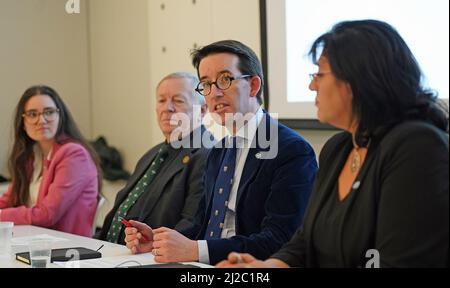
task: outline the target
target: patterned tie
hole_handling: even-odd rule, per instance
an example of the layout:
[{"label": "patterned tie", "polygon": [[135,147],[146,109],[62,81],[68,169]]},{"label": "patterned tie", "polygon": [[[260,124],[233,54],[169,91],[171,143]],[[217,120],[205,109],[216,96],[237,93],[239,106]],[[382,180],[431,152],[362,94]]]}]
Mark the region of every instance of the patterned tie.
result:
[{"label": "patterned tie", "polygon": [[206,240],[219,239],[223,228],[226,210],[228,206],[228,202],[233,183],[233,181],[235,170],[237,150],[236,145],[236,137],[228,139],[228,140],[232,148],[227,148],[221,165],[221,169],[215,184],[213,198],[213,202],[211,207],[210,216],[204,239]]},{"label": "patterned tie", "polygon": [[130,208],[134,205],[138,198],[142,195],[144,191],[147,191],[147,188],[156,177],[168,153],[168,146],[170,145],[165,144],[159,149],[158,153],[153,161],[143,176],[138,182],[133,189],[127,196],[127,197],[121,204],[117,210],[113,219],[109,230],[106,238],[108,242],[117,243],[119,238],[122,226],[120,221],[122,217],[125,218]]}]

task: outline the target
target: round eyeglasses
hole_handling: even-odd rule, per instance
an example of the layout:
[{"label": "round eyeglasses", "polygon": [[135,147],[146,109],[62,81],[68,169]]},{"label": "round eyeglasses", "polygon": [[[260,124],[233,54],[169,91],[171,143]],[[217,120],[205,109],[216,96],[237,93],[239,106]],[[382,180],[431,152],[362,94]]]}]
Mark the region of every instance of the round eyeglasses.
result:
[{"label": "round eyeglasses", "polygon": [[45,109],[43,112],[39,112],[35,110],[31,110],[27,111],[21,115],[27,122],[31,124],[35,124],[39,121],[41,114],[47,122],[50,122],[55,121],[57,117],[60,110],[56,108],[52,109]]},{"label": "round eyeglasses", "polygon": [[227,89],[231,86],[232,82],[233,81],[250,77],[252,77],[252,75],[231,76],[227,74],[221,74],[217,79],[215,82],[210,82],[205,80],[201,81],[200,81],[195,90],[196,91],[201,94],[201,95],[206,96],[210,95],[212,90],[212,85],[215,85],[218,89],[222,90],[226,90]]}]

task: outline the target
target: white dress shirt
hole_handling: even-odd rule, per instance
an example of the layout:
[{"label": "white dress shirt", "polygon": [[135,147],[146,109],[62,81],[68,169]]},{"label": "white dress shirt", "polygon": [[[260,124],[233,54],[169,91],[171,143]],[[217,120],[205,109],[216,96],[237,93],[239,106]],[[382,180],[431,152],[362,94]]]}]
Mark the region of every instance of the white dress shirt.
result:
[{"label": "white dress shirt", "polygon": [[[235,219],[236,215],[236,203],[238,190],[240,181],[249,151],[255,137],[257,129],[264,115],[262,108],[259,108],[253,117],[248,122],[248,123],[239,129],[236,134],[237,151],[235,171],[234,175],[232,188],[230,192],[227,209],[226,214],[225,212],[224,226],[221,233],[221,238],[229,238],[236,235]],[[210,264],[207,240],[197,240],[198,248],[199,262],[201,263]]]},{"label": "white dress shirt", "polygon": [[[33,173],[29,188],[30,194],[28,205],[28,207],[33,207],[36,205],[39,193],[40,186],[44,167],[43,166],[43,154],[41,149],[37,144],[33,147],[34,153]],[[50,151],[47,157],[48,162],[49,161],[51,157],[52,151]]]}]

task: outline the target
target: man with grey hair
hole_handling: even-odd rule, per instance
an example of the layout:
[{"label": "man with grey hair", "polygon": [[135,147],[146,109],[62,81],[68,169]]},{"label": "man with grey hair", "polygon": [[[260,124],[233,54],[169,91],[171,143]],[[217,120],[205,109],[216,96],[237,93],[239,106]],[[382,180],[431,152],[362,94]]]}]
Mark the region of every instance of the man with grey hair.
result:
[{"label": "man with grey hair", "polygon": [[196,137],[212,140],[212,137],[201,124],[202,118],[206,111],[206,107],[203,97],[195,91],[198,80],[196,76],[185,72],[177,72],[166,76],[158,83],[156,91],[156,115],[160,129],[165,137],[165,141],[150,149],[139,161],[126,186],[117,194],[114,206],[106,217],[98,238],[104,240],[115,243],[124,244],[124,227],[121,223],[121,219],[134,220],[145,223],[152,228],[169,227],[181,233],[187,237],[192,238],[198,233],[204,217],[205,207],[205,198],[202,178],[208,150],[201,145],[193,145]]}]

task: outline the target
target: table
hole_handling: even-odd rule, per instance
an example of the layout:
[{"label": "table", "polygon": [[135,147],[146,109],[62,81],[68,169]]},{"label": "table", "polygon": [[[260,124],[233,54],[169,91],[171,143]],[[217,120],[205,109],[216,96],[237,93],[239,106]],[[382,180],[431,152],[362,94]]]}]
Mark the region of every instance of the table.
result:
[{"label": "table", "polygon": [[[54,243],[52,247],[53,249],[75,247],[83,247],[95,250],[99,249],[103,244],[103,247],[99,250],[102,254],[102,258],[104,257],[121,256],[127,258],[129,255],[130,259],[134,256],[126,246],[121,245],[95,239],[76,235],[40,227],[28,225],[20,225],[18,226],[14,226],[13,231],[13,238],[24,237],[29,237],[44,234],[54,237],[67,239],[69,241],[59,241]],[[24,252],[28,252],[28,247],[23,245],[12,245],[12,254],[10,258],[0,258],[0,268],[30,268],[30,266],[15,259],[15,253]],[[144,255],[148,262],[154,263],[154,257],[150,252]],[[188,263],[201,267],[212,267],[212,266],[199,263]],[[51,262],[50,267],[54,268],[61,267]]]}]

